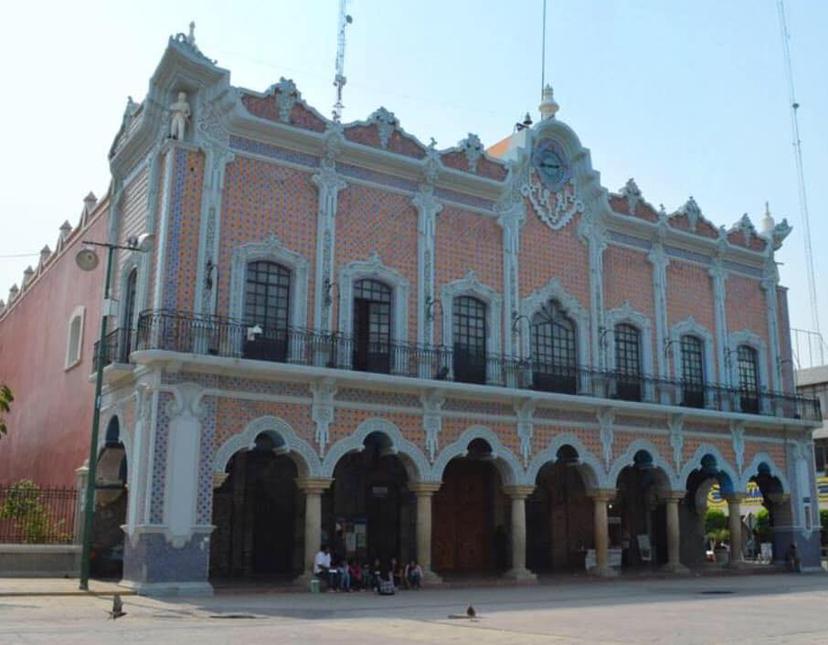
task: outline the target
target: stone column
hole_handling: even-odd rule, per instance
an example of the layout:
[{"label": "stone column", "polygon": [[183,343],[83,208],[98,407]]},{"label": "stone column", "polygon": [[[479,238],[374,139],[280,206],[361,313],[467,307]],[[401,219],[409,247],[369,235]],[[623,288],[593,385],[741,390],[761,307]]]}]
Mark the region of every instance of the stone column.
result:
[{"label": "stone column", "polygon": [[432,527],[432,495],[441,487],[441,482],[420,482],[409,485],[409,488],[417,497],[416,544],[417,560],[423,571],[423,581],[433,584],[442,582],[441,578],[432,570],[431,559]]},{"label": "stone column", "polygon": [[741,565],[743,560],[742,551],[742,534],[741,511],[741,503],[745,497],[745,493],[732,493],[724,496],[728,504],[729,525],[730,537],[730,554],[728,566],[737,567]]},{"label": "stone column", "polygon": [[595,490],[590,495],[594,504],[594,538],[596,557],[596,567],[589,572],[597,576],[609,577],[618,573],[608,565],[608,556],[609,540],[607,506],[616,494],[615,490],[609,489],[607,490]]},{"label": "stone column", "polygon": [[299,580],[301,582],[307,582],[313,575],[313,563],[315,556],[321,545],[321,494],[328,489],[333,480],[320,478],[305,478],[297,481],[297,487],[305,493],[305,520],[304,543],[303,573]]},{"label": "stone column", "polygon": [[512,568],[504,574],[510,578],[521,581],[536,581],[536,576],[526,568],[526,524],[525,499],[534,491],[534,486],[505,486],[504,491],[511,499],[511,536]]},{"label": "stone column", "polygon": [[689,571],[680,561],[680,533],[679,510],[678,504],[684,497],[684,491],[672,491],[663,496],[666,506],[667,541],[668,561],[662,568],[663,571],[674,573],[688,573]]}]

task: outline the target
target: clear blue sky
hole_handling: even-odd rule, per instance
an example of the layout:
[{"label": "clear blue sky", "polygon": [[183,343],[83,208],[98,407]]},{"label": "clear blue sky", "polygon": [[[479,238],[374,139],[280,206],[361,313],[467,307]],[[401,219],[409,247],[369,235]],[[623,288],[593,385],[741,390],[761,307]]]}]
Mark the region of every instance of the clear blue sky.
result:
[{"label": "clear blue sky", "polygon": [[[549,0],[547,74],[562,108],[558,116],[577,131],[605,185],[614,191],[633,176],[648,200],[674,211],[691,193],[713,223],[730,225],[747,211],[757,225],[767,199],[776,218],[787,217],[795,229],[779,256],[783,283],[789,286],[793,326],[810,327],[787,99],[775,0]],[[54,247],[59,225],[66,219],[75,224],[86,192],[105,193],[108,182],[107,152],[119,124],[127,94],[140,101],[169,36],[195,19],[198,46],[232,72],[232,83],[261,91],[282,76],[293,78],[306,99],[324,113],[330,112],[338,0],[146,2],[17,3],[0,24],[0,54],[4,63],[4,90],[0,108],[0,210],[3,226],[0,255],[38,251],[46,243]],[[434,135],[440,147],[452,145],[472,131],[488,146],[510,132],[513,123],[539,104],[541,0],[352,0],[346,59],[345,120],[362,119],[381,104],[396,113],[404,128],[426,142]],[[828,271],[822,242],[828,236],[826,171],[828,167],[828,47],[828,1],[787,0],[800,113],[823,328],[828,330],[828,293],[823,287]],[[0,258],[0,298],[6,299],[7,290],[37,258]]]}]

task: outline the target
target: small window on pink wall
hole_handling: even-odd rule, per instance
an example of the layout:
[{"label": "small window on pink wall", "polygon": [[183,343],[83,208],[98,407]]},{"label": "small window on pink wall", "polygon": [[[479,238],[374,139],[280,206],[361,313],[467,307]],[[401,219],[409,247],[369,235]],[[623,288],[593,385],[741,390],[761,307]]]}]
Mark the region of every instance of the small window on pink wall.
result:
[{"label": "small window on pink wall", "polygon": [[82,352],[84,322],[85,308],[82,306],[77,306],[70,317],[68,328],[67,347],[65,361],[65,369],[70,369],[81,362]]}]

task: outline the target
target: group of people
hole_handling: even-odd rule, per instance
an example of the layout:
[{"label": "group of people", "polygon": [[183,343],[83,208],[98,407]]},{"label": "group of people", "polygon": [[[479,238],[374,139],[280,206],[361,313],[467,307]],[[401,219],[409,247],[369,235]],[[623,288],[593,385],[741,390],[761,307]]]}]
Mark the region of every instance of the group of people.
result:
[{"label": "group of people", "polygon": [[332,556],[328,547],[323,545],[315,557],[313,569],[315,577],[326,584],[328,591],[340,591],[344,592],[373,590],[380,592],[389,587],[393,590],[404,588],[417,590],[421,588],[423,574],[420,566],[414,559],[404,566],[395,558],[384,564],[377,557],[372,564],[365,562],[361,564],[356,560]]}]

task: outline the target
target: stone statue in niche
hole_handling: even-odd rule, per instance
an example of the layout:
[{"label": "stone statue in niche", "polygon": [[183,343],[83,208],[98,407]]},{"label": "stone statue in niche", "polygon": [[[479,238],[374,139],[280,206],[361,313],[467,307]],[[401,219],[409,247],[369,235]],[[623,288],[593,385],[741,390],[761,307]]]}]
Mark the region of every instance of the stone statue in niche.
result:
[{"label": "stone statue in niche", "polygon": [[171,116],[169,138],[176,140],[183,140],[188,122],[190,119],[191,111],[186,92],[180,91],[177,100],[170,106]]}]

